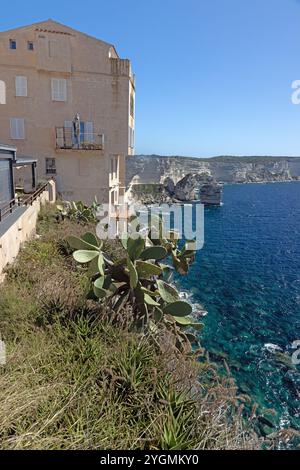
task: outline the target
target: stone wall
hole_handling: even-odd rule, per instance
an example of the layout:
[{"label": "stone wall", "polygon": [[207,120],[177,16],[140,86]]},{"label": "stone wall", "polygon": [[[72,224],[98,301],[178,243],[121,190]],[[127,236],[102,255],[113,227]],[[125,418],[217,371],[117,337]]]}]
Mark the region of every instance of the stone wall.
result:
[{"label": "stone wall", "polygon": [[43,191],[39,197],[29,207],[22,206],[18,207],[15,211],[0,223],[0,283],[4,277],[3,272],[4,268],[9,264],[13,263],[19,252],[21,245],[35,234],[38,214],[42,205],[43,205],[47,202],[54,203],[56,191],[54,181],[50,181],[47,190]]}]

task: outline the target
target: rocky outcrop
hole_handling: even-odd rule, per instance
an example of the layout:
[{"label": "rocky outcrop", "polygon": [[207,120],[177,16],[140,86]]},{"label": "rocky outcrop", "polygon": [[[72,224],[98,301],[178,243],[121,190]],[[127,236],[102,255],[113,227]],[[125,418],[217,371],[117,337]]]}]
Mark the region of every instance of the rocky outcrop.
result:
[{"label": "rocky outcrop", "polygon": [[218,183],[210,176],[206,173],[201,174],[189,174],[176,183],[168,176],[162,183],[156,184],[140,184],[136,183],[136,180],[131,184],[127,193],[127,198],[132,201],[132,200],[146,205],[153,204],[158,204],[180,202],[200,201],[204,205],[221,205],[222,185]]},{"label": "rocky outcrop", "polygon": [[141,184],[135,183],[130,186],[126,194],[127,200],[131,202],[133,201],[145,205],[162,204],[167,203],[169,204],[173,202],[172,196],[163,184]]},{"label": "rocky outcrop", "polygon": [[163,185],[168,194],[173,195],[175,190],[175,184],[172,178],[168,177],[163,181]]},{"label": "rocky outcrop", "polygon": [[222,185],[219,183],[215,184],[205,184],[201,186],[199,194],[199,199],[204,206],[215,205],[221,205],[222,199]]},{"label": "rocky outcrop", "polygon": [[188,174],[177,183],[174,189],[174,197],[181,201],[190,201],[194,200],[199,199],[200,191],[203,186],[211,186],[212,190],[216,186],[216,182],[214,182],[213,178],[207,173],[199,173],[193,174]]},{"label": "rocky outcrop", "polygon": [[175,185],[188,174],[207,174],[214,178],[217,182],[228,183],[273,182],[274,181],[292,181],[300,179],[300,157],[221,157],[207,158],[175,157],[166,157],[153,155],[149,156],[141,155],[139,156],[131,156],[127,158],[127,166],[126,170],[127,180],[127,184],[130,184],[134,178],[136,182],[144,184],[164,184],[165,180],[172,180]]}]

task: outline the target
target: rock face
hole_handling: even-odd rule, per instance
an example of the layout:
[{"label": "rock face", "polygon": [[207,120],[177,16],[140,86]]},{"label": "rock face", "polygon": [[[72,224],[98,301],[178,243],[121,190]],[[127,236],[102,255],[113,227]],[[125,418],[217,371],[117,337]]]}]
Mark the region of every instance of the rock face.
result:
[{"label": "rock face", "polygon": [[201,174],[205,173],[213,177],[217,182],[230,183],[264,182],[283,181],[292,181],[300,179],[300,157],[217,157],[206,159],[201,158],[150,156],[141,155],[139,156],[131,156],[127,158],[126,176],[128,185],[134,177],[138,183],[147,184],[152,183],[161,184],[167,179],[172,180],[175,185],[188,174]]},{"label": "rock face", "polygon": [[190,201],[200,199],[200,193],[204,185],[206,187],[211,187],[212,192],[217,184],[209,174],[205,173],[197,173],[195,174],[189,173],[177,183],[174,189],[174,197],[181,201]]},{"label": "rock face", "polygon": [[172,196],[164,186],[163,184],[135,184],[130,185],[130,186],[126,194],[127,200],[137,202],[144,205],[161,204],[167,203],[169,204],[173,202]]},{"label": "rock face", "polygon": [[139,184],[134,180],[127,193],[127,198],[146,205],[153,204],[161,204],[166,203],[199,201],[205,205],[221,205],[222,185],[216,182],[211,176],[206,173],[202,174],[188,174],[175,185],[173,181],[170,177],[166,178],[163,183],[155,184]]},{"label": "rock face", "polygon": [[222,185],[219,183],[215,184],[205,184],[201,186],[199,194],[199,199],[204,206],[213,205],[220,205],[222,200]]},{"label": "rock face", "polygon": [[173,195],[175,190],[175,184],[172,178],[168,177],[163,181],[163,185],[166,191],[171,195]]}]

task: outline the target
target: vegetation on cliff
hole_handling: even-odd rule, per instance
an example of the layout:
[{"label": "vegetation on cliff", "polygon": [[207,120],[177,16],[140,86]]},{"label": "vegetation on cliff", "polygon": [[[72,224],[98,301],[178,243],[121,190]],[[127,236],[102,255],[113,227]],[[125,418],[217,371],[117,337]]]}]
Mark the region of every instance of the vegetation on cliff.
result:
[{"label": "vegetation on cliff", "polygon": [[[238,396],[236,387],[230,376],[220,377],[202,349],[178,348],[178,335],[163,321],[156,330],[136,328],[136,308],[129,300],[118,310],[111,302],[111,296],[100,301],[89,294],[92,280],[86,269],[78,267],[66,238],[71,235],[81,238],[87,231],[94,232],[94,224],[83,224],[66,219],[57,223],[53,209],[47,208],[41,212],[38,228],[38,237],[26,244],[14,265],[8,269],[6,279],[0,290],[0,331],[7,348],[7,365],[0,367],[0,445],[2,449],[228,449],[259,448],[261,444],[254,430],[251,415],[247,422],[243,419],[243,408],[249,397]],[[101,249],[117,265],[124,256],[124,247],[118,242],[104,242]],[[156,302],[153,288],[143,287]],[[161,309],[147,298],[149,308]]]}]

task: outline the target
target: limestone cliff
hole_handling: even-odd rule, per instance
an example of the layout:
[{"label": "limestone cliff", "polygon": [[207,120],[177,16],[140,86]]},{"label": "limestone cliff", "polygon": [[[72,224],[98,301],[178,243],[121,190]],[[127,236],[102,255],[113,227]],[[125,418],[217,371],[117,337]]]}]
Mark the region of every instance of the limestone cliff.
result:
[{"label": "limestone cliff", "polygon": [[291,181],[300,179],[300,157],[224,157],[204,158],[151,156],[139,155],[127,157],[127,185],[133,181],[137,183],[148,184],[163,184],[167,178],[176,184],[184,177],[189,174],[199,174],[204,173],[209,175],[214,178],[217,182],[230,183],[264,182],[283,181]]}]

